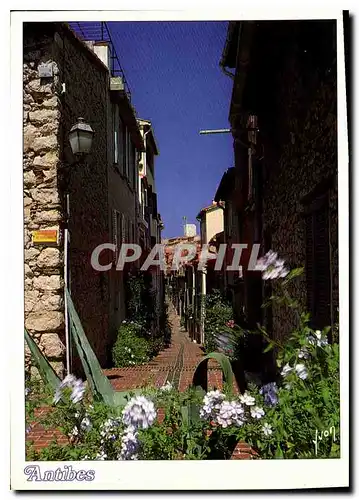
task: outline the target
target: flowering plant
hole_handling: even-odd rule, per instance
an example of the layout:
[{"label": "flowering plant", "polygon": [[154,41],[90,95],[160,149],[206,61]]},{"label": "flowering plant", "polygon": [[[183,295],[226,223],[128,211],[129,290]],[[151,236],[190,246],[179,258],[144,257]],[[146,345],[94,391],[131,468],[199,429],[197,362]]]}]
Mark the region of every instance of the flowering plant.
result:
[{"label": "flowering plant", "polygon": [[133,321],[124,321],[119,330],[117,339],[113,347],[112,353],[113,361],[115,367],[121,367],[132,366],[145,363],[149,360],[150,354],[150,346],[148,340],[142,336],[142,326]]}]

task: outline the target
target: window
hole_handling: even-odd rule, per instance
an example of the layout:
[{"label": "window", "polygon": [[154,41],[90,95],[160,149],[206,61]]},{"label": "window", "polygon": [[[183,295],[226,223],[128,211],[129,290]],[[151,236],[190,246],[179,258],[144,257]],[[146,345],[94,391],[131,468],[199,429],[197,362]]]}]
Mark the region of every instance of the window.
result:
[{"label": "window", "polygon": [[329,224],[329,214],[327,197],[325,195],[316,199],[307,209],[305,215],[306,243],[306,275],[307,297],[308,308],[311,315],[311,327],[315,329],[320,329],[331,325],[331,280],[330,257]]},{"label": "window", "polygon": [[153,172],[154,166],[154,156],[151,147],[147,146],[146,149],[146,160],[147,168],[149,168],[153,175],[155,173]]},{"label": "window", "polygon": [[125,242],[126,240],[126,219],[124,214],[121,214],[121,244]]},{"label": "window", "polygon": [[[248,140],[251,145],[257,144],[257,132],[258,120],[256,115],[249,115],[247,122],[248,134]],[[248,150],[248,199],[251,200],[253,195],[253,159],[252,157],[255,152],[253,148],[249,147]]]},{"label": "window", "polygon": [[115,249],[114,258],[115,264],[117,263],[119,248],[119,247],[121,243],[121,215],[117,210],[113,210],[113,231],[112,229],[113,237],[113,244],[115,245]]},{"label": "window", "polygon": [[128,135],[128,179],[132,188],[135,189],[136,187],[136,176],[137,172],[136,157],[136,150],[133,144],[129,134]]},{"label": "window", "polygon": [[113,129],[114,149],[114,163],[118,165],[119,157],[119,126],[118,128],[119,122],[119,109],[117,104],[113,108]]},{"label": "window", "polygon": [[134,190],[136,191],[137,185],[137,178],[138,174],[137,165],[137,152],[135,147],[131,141],[131,173],[132,175],[131,184]]},{"label": "window", "polygon": [[152,193],[152,201],[153,213],[153,217],[156,218],[158,213],[157,210],[157,195],[156,193]]},{"label": "window", "polygon": [[119,114],[119,108],[118,104],[113,106],[113,143],[114,147],[113,154],[113,159],[114,163],[119,169],[121,173],[124,173],[124,162],[126,154],[125,150],[124,135],[125,128],[121,118]]}]

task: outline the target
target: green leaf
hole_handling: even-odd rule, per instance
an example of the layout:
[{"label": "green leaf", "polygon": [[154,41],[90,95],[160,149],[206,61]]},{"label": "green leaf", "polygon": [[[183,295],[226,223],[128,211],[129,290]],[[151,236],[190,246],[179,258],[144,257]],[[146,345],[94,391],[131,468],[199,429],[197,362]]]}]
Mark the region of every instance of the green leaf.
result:
[{"label": "green leaf", "polygon": [[322,393],[323,399],[326,405],[330,404],[329,403],[330,396],[330,392],[328,387],[323,387],[322,389]]},{"label": "green leaf", "polygon": [[61,383],[60,379],[47,359],[44,355],[40,350],[36,343],[29,334],[25,328],[24,330],[25,339],[31,352],[32,356],[41,376],[42,380],[46,383],[55,391]]},{"label": "green leaf", "polygon": [[66,296],[69,314],[71,334],[74,340],[85,371],[88,383],[95,398],[102,400],[107,404],[111,406],[115,406],[115,393],[108,378],[104,375],[100,365],[83,329],[80,319],[76,311],[69,292],[66,288]]},{"label": "green leaf", "polygon": [[203,358],[198,365],[193,376],[192,385],[196,387],[201,386],[206,393],[208,388],[208,363],[209,359],[215,359],[219,364],[222,370],[223,378],[223,382],[228,385],[229,390],[232,390],[233,386],[234,376],[233,372],[229,358],[222,353],[212,352]]},{"label": "green leaf", "polygon": [[278,444],[275,454],[275,458],[284,458],[282,449],[281,449],[279,445]]},{"label": "green leaf", "polygon": [[274,348],[275,344],[274,342],[269,342],[267,346],[263,351],[263,353],[267,353],[268,352]]},{"label": "green leaf", "polygon": [[139,395],[142,393],[142,389],[132,389],[134,390],[128,391],[118,392],[114,391],[113,398],[114,402],[114,406],[119,407],[125,406],[133,393],[135,395]]}]

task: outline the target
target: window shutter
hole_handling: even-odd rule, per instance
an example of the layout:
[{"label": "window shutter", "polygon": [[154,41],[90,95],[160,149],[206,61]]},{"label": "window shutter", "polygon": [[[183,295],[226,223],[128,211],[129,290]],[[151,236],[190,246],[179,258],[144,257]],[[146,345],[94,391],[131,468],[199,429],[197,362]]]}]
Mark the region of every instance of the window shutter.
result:
[{"label": "window shutter", "polygon": [[119,156],[121,160],[121,172],[124,176],[126,173],[126,128],[122,120],[120,118],[120,121],[119,119],[121,131],[120,129],[120,141]]},{"label": "window shutter", "polygon": [[125,234],[126,228],[126,222],[125,215],[123,214],[121,214],[121,243],[124,243],[126,239],[126,232]]},{"label": "window shutter", "polygon": [[114,149],[114,163],[118,165],[119,159],[119,112],[118,105],[113,106],[113,129]]},{"label": "window shutter", "polygon": [[155,193],[152,194],[153,202],[153,217],[157,217],[157,194]]},{"label": "window shutter", "polygon": [[330,274],[329,233],[329,216],[327,203],[306,216],[306,250],[307,254],[306,261],[306,270],[308,309],[311,313],[312,328],[321,329],[331,324],[331,281]]},{"label": "window shutter", "polygon": [[128,179],[129,179],[130,161],[130,154],[131,156],[130,149],[130,136],[128,130],[126,126],[125,131],[125,174]]},{"label": "window shutter", "polygon": [[118,255],[118,247],[119,243],[118,238],[118,212],[115,210],[113,210],[113,218],[112,216],[113,222],[113,226],[112,230],[113,234],[113,244],[115,245],[114,260],[115,264],[117,263]]},{"label": "window shutter", "polygon": [[329,239],[329,215],[326,207],[318,212],[316,212],[314,220],[315,250],[315,276],[316,294],[315,299],[316,303],[315,320],[317,327],[321,329],[331,324],[330,311],[331,293],[330,270]]},{"label": "window shutter", "polygon": [[314,243],[313,220],[313,214],[308,214],[305,219],[306,237],[306,264],[305,271],[306,275],[307,297],[307,306],[310,313],[313,319],[314,313],[315,302],[314,279]]}]

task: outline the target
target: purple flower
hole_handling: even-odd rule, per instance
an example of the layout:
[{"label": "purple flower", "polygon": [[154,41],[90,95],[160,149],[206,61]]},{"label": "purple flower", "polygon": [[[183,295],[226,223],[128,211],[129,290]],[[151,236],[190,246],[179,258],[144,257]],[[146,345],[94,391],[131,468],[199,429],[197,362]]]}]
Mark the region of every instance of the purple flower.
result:
[{"label": "purple flower", "polygon": [[149,400],[143,396],[138,396],[132,398],[127,404],[122,413],[123,417],[123,422],[128,426],[132,426],[135,428],[139,428],[146,429],[153,424],[155,420],[157,415],[153,402]]},{"label": "purple flower", "polygon": [[272,382],[265,385],[261,388],[259,392],[264,396],[264,403],[268,406],[274,406],[277,404],[278,400],[277,394],[278,390],[278,388],[275,382]]},{"label": "purple flower", "polygon": [[71,393],[70,398],[73,403],[77,403],[82,399],[85,392],[85,386],[84,382],[80,379],[76,379],[73,375],[67,375],[56,390],[54,398],[54,403],[58,403],[61,398],[64,388],[70,388],[72,392]]},{"label": "purple flower", "polygon": [[136,460],[137,458],[136,452],[138,447],[138,435],[137,430],[134,426],[130,426],[126,428],[121,441],[121,451],[118,457],[119,460]]},{"label": "purple flower", "polygon": [[224,428],[234,424],[238,426],[243,425],[243,417],[244,411],[243,406],[239,403],[235,401],[230,402],[228,401],[223,401],[220,406],[218,415],[217,416],[217,423]]}]

